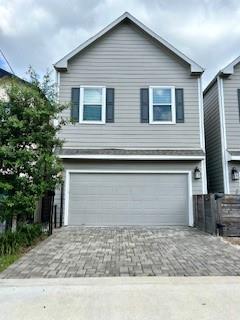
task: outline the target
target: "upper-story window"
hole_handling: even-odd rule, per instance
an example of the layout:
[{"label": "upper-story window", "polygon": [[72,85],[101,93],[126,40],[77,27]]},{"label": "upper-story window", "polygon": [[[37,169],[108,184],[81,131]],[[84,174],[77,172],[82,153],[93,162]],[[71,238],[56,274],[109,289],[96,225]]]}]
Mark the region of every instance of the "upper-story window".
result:
[{"label": "upper-story window", "polygon": [[149,92],[149,122],[153,124],[175,124],[176,122],[175,103],[175,88],[173,87],[159,86],[151,86]]},{"label": "upper-story window", "polygon": [[104,87],[99,87],[85,86],[80,88],[80,122],[85,123],[90,123],[101,124],[105,123],[106,105],[106,88]]}]

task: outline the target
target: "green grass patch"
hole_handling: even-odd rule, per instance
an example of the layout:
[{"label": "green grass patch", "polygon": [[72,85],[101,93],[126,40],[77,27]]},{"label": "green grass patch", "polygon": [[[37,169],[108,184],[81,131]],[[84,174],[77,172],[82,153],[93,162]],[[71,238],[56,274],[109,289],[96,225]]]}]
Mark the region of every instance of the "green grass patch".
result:
[{"label": "green grass patch", "polygon": [[3,256],[0,256],[0,273],[13,263],[22,255],[19,253],[17,253],[15,254]]},{"label": "green grass patch", "polygon": [[48,236],[42,232],[41,225],[37,224],[27,224],[19,226],[15,232],[10,231],[0,234],[0,272],[1,272],[14,262],[25,253],[38,243],[46,238]]}]

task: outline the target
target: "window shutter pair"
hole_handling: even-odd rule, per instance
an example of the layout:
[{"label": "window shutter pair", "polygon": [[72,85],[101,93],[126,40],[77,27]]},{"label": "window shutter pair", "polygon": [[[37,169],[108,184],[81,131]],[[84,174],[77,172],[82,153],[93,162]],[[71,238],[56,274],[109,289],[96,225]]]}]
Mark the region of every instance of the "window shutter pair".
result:
[{"label": "window shutter pair", "polygon": [[[149,123],[149,89],[147,88],[144,88],[140,89],[140,96],[141,114],[141,123]],[[179,123],[184,123],[184,90],[181,88],[176,88],[175,91],[175,95],[176,115],[176,122]]]},{"label": "window shutter pair", "polygon": [[[80,94],[80,88],[72,88],[71,93],[71,120],[74,122],[78,122],[79,120],[79,114]],[[114,88],[106,88],[106,122],[109,123],[114,122]]]}]

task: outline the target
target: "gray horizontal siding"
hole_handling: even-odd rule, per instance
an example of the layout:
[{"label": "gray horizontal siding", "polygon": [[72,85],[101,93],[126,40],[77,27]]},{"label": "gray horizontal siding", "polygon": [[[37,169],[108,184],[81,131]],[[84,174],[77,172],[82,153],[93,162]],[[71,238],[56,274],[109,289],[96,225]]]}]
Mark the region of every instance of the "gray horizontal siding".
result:
[{"label": "gray horizontal siding", "polygon": [[[165,48],[158,45],[132,26],[124,23],[86,49],[81,53],[70,60],[68,70],[60,74],[60,101],[69,103],[71,96],[71,88],[82,85],[104,85],[115,89],[115,123],[108,123],[104,125],[77,124],[66,126],[61,133],[61,138],[65,139],[65,147],[76,148],[114,148],[118,147],[125,148],[137,147],[158,148],[163,147],[196,148],[200,147],[198,99],[198,89],[197,78],[190,75],[190,67]],[[147,87],[151,85],[172,85],[177,87],[184,88],[185,112],[185,123],[179,123],[175,125],[152,125],[140,122],[140,88]],[[71,114],[69,109],[62,114],[67,120]]]},{"label": "gray horizontal siding", "polygon": [[229,149],[236,149],[240,150],[240,128],[239,113],[238,100],[237,89],[240,89],[240,63],[234,69],[234,74],[228,78],[223,80],[224,96],[225,119],[226,123],[226,127],[227,147]]},{"label": "gray horizontal siding", "polygon": [[[72,160],[64,160],[64,168],[67,169],[95,170],[155,170],[166,170],[173,171],[171,170],[180,171],[192,171],[192,173],[197,165],[201,169],[201,162],[197,161],[106,161],[102,160],[100,161],[90,160],[86,161]],[[202,194],[202,179],[197,180],[193,179],[192,184],[193,182],[193,194]]]},{"label": "gray horizontal siding", "polygon": [[205,130],[206,152],[207,171],[208,183],[208,192],[223,192],[223,176],[222,159],[221,142],[220,119],[219,111],[218,90],[218,86],[217,81],[204,97],[204,118]]}]

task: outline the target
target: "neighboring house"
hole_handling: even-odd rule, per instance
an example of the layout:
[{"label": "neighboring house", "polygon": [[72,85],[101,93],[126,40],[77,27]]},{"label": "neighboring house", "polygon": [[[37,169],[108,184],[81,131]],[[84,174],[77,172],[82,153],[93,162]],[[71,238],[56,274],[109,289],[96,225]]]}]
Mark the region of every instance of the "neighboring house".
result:
[{"label": "neighboring house", "polygon": [[16,76],[9,72],[1,68],[0,69],[0,99],[6,99],[6,91],[4,87],[4,86],[8,80],[14,77],[16,77]]},{"label": "neighboring house", "polygon": [[[125,13],[111,24],[67,55],[55,64],[57,74],[60,102],[72,102],[71,106],[61,115],[67,119],[72,118],[75,122],[64,127],[59,136],[65,140],[60,156],[63,160],[65,171],[65,184],[64,225],[188,225],[193,226],[193,216],[192,195],[207,193],[206,186],[203,117],[201,77],[203,69],[128,13]],[[59,194],[56,194],[56,202],[59,208]]]},{"label": "neighboring house", "polygon": [[204,91],[204,107],[207,162],[208,184],[208,192],[221,192],[227,194],[240,194],[240,182],[239,178],[240,164],[240,56],[221,70]]}]

